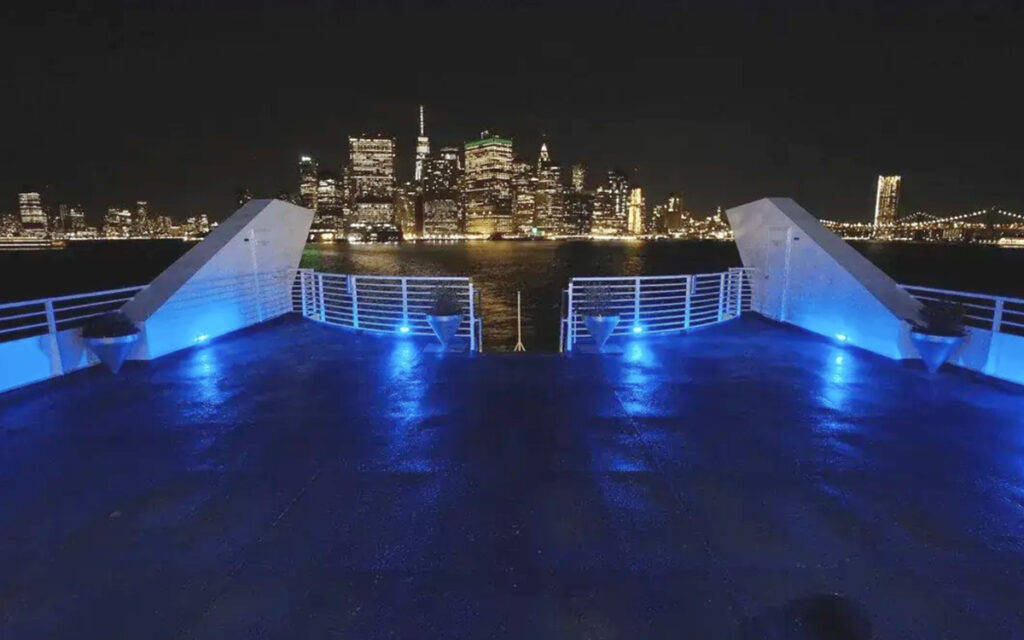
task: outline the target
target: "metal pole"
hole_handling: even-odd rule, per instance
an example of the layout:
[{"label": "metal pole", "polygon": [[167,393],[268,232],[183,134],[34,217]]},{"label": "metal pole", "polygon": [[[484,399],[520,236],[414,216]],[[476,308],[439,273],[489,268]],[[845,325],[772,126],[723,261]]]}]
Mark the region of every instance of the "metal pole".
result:
[{"label": "metal pole", "polygon": [[352,316],[353,328],[358,329],[359,327],[358,301],[357,290],[357,277],[351,274],[348,278],[348,287],[350,292],[352,304]]},{"label": "metal pole", "polygon": [[408,329],[408,301],[407,282],[407,278],[403,277],[401,280],[402,308],[402,325]]},{"label": "metal pole", "polygon": [[690,328],[691,320],[691,308],[692,292],[694,281],[694,275],[688,275],[685,280],[686,284],[685,300],[684,305],[684,330],[688,330]]},{"label": "metal pole", "polygon": [[633,324],[635,328],[640,326],[640,296],[641,280],[638,276],[635,280],[634,301],[634,313]]},{"label": "metal pole", "polygon": [[320,322],[326,322],[325,309],[325,304],[323,280],[323,274],[315,274],[318,290],[318,299]]},{"label": "metal pole", "polygon": [[995,305],[992,328],[992,333],[999,333],[1001,329],[1001,325],[1004,308],[1004,298],[997,298]]},{"label": "metal pole", "polygon": [[721,273],[719,279],[720,280],[719,285],[718,312],[718,321],[721,322],[724,316],[725,294],[726,273]]},{"label": "metal pole", "polygon": [[521,291],[517,291],[517,342],[514,348],[514,352],[524,352],[526,351],[521,338]]},{"label": "metal pole", "polygon": [[476,324],[474,298],[474,289],[471,279],[468,284],[470,326],[470,351],[479,350],[477,339]]},{"label": "metal pole", "polygon": [[566,351],[572,352],[575,336],[575,327],[573,303],[573,281],[570,280],[568,288],[568,307],[567,320],[568,324],[567,329]]}]

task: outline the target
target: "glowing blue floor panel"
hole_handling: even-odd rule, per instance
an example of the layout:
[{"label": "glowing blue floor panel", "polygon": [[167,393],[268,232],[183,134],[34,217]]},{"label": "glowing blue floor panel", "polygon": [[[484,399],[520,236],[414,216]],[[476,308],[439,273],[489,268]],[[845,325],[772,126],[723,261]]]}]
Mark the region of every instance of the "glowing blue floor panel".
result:
[{"label": "glowing blue floor panel", "polygon": [[440,354],[417,340],[365,335],[291,317],[150,363],[131,363],[115,378],[96,368],[0,397],[0,638],[681,638],[1010,638],[1024,626],[1024,394],[953,370],[937,376],[751,317],[684,336],[623,340],[620,355]]}]

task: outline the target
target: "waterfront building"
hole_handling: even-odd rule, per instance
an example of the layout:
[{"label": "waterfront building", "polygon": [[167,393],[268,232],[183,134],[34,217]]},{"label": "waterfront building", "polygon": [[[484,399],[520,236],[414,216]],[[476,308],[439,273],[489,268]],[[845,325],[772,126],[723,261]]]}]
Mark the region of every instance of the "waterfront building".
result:
[{"label": "waterfront building", "polygon": [[531,164],[518,158],[513,164],[513,225],[515,234],[526,236],[534,234],[536,229],[536,199],[538,184],[538,177]]},{"label": "waterfront building", "polygon": [[344,194],[340,181],[336,175],[322,170],[318,175],[317,188],[317,207],[313,225],[317,229],[342,229],[344,224]]},{"label": "waterfront building", "polygon": [[641,187],[634,187],[629,191],[628,210],[628,220],[627,225],[629,234],[634,235],[639,235],[644,233],[644,218],[645,202]]},{"label": "waterfront building", "polygon": [[876,201],[874,221],[874,237],[882,239],[892,239],[897,213],[901,177],[897,175],[879,175],[876,193]]},{"label": "waterfront building", "polygon": [[84,208],[81,204],[68,206],[68,215],[65,230],[75,234],[83,233],[86,229]]},{"label": "waterfront building", "polygon": [[422,213],[417,213],[421,211],[421,197],[420,190],[416,183],[407,182],[396,188],[395,203],[395,209],[396,223],[404,237],[418,237],[422,227],[421,220]]},{"label": "waterfront building", "polygon": [[109,207],[105,216],[103,224],[103,233],[106,238],[125,238],[129,236],[132,225],[132,214],[130,210],[125,208]]},{"label": "waterfront building", "polygon": [[430,153],[429,138],[425,135],[424,107],[420,104],[419,111],[419,134],[417,138],[416,146],[415,165],[414,180],[418,183],[422,180],[424,171],[424,166]]},{"label": "waterfront building", "polygon": [[396,144],[394,138],[362,136],[349,138],[350,155],[347,171],[347,178],[350,190],[352,221],[364,224],[390,224],[395,222],[396,171]]},{"label": "waterfront building", "polygon": [[587,235],[591,233],[595,198],[593,192],[570,190],[565,197],[565,204],[567,217],[572,226],[572,234],[577,235]]},{"label": "waterfront building", "polygon": [[628,228],[628,213],[629,181],[625,172],[618,170],[610,170],[607,175],[606,182],[599,186],[595,195],[594,210],[591,232],[596,235],[620,235],[626,233]]},{"label": "waterfront building", "polygon": [[493,135],[485,131],[479,139],[465,143],[465,168],[464,195],[466,202],[466,233],[474,235],[510,234],[514,232],[512,218],[512,182],[513,144],[511,139]]},{"label": "waterfront building", "polygon": [[549,152],[545,142],[541,147],[537,165],[537,184],[535,202],[535,225],[542,234],[549,235],[567,235],[573,232],[572,225],[568,224],[565,213],[564,200],[564,189],[562,185],[562,178],[560,166],[551,161]]},{"label": "waterfront building", "polygon": [[318,204],[318,171],[316,161],[310,156],[301,156],[299,164],[299,205],[316,212]]},{"label": "waterfront building", "polygon": [[206,213],[187,218],[184,230],[185,235],[193,237],[199,237],[207,235],[210,230],[210,225]]},{"label": "waterfront building", "polygon": [[17,237],[22,235],[20,216],[13,214],[2,214],[0,217],[0,237]]},{"label": "waterfront building", "polygon": [[40,193],[36,192],[19,193],[19,214],[22,233],[27,236],[45,237],[47,231],[47,219],[42,206],[42,201]]},{"label": "waterfront building", "polygon": [[462,234],[462,205],[459,191],[460,173],[458,148],[452,147],[443,147],[439,152],[437,157],[428,157],[424,166],[422,188],[422,234],[431,237],[448,237]]}]

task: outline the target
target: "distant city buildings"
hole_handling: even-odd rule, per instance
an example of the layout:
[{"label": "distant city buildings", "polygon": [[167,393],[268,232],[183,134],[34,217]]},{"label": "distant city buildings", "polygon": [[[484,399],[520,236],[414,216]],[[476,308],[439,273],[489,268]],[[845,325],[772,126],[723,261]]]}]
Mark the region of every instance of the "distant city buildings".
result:
[{"label": "distant city buildings", "polygon": [[892,239],[896,221],[900,187],[901,177],[897,175],[878,176],[874,222],[874,237],[882,239]]},{"label": "distant city buildings", "polygon": [[628,215],[629,181],[627,175],[619,170],[610,170],[607,175],[606,181],[599,186],[595,194],[594,213],[590,232],[595,235],[623,235],[627,233],[628,227]]},{"label": "distant city buildings", "polygon": [[430,157],[425,160],[421,188],[423,203],[423,226],[421,234],[426,237],[445,238],[459,236],[463,231],[463,222],[461,192],[460,186],[462,178],[459,157],[459,149],[455,147],[442,147],[436,157]]},{"label": "distant city buildings", "polygon": [[513,233],[512,203],[513,144],[511,139],[493,135],[485,131],[479,139],[465,144],[465,164],[464,195],[466,203],[466,234],[488,236]]},{"label": "distant city buildings", "polygon": [[299,205],[312,210],[316,212],[318,204],[318,166],[316,161],[310,156],[300,156],[299,165]]},{"label": "distant city buildings", "polygon": [[416,144],[416,151],[414,175],[414,182],[420,183],[423,178],[424,165],[430,153],[430,149],[429,138],[425,135],[424,107],[420,104],[419,111],[419,133]]},{"label": "distant city buildings", "polygon": [[21,231],[25,236],[45,237],[48,231],[47,224],[47,219],[42,206],[41,194],[37,192],[25,192],[18,194],[19,212]]},{"label": "distant city buildings", "polygon": [[641,187],[634,187],[630,189],[627,210],[627,232],[632,235],[640,235],[644,233],[645,210],[645,201]]},{"label": "distant city buildings", "polygon": [[380,137],[349,137],[349,155],[348,178],[351,191],[350,224],[395,224],[396,170],[396,144],[394,138]]}]

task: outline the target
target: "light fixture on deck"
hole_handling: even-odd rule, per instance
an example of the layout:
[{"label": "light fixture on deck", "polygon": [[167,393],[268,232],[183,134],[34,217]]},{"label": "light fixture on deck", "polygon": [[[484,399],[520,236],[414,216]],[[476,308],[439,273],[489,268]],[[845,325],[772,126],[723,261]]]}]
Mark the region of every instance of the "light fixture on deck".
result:
[{"label": "light fixture on deck", "polygon": [[201,334],[197,336],[196,336],[194,340],[197,343],[201,343],[206,341],[209,337],[209,335],[205,334]]},{"label": "light fixture on deck", "polygon": [[635,334],[639,334],[643,332],[643,327],[638,325],[636,325],[632,327],[632,332]]},{"label": "light fixture on deck", "polygon": [[401,333],[406,334],[410,333],[410,327],[406,325],[401,325],[397,330]]},{"label": "light fixture on deck", "polygon": [[844,334],[836,334],[835,337],[838,341],[843,342],[849,341],[848,340],[848,336]]}]

